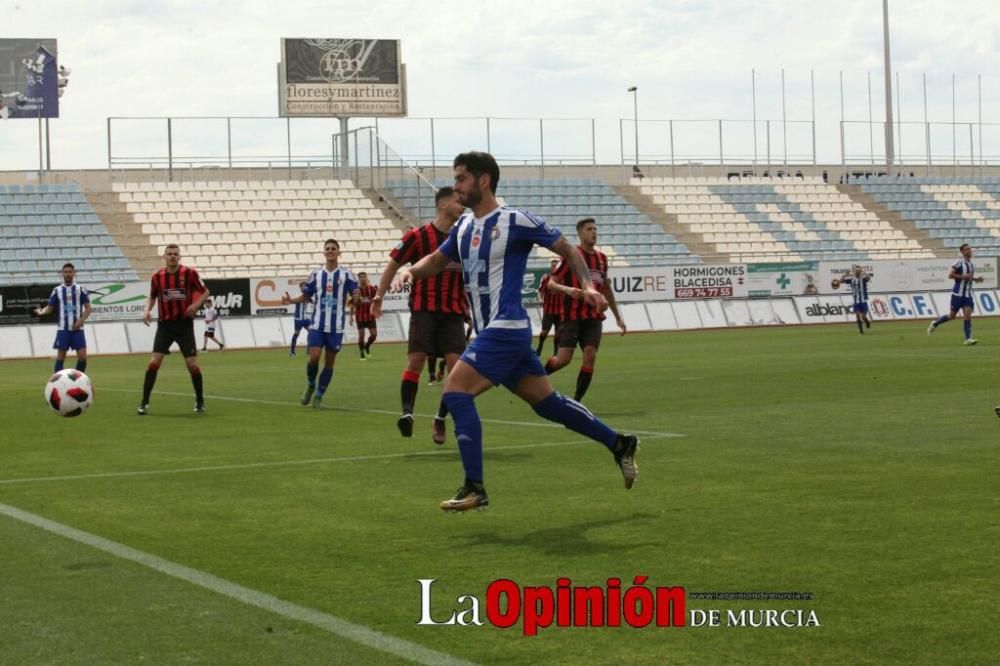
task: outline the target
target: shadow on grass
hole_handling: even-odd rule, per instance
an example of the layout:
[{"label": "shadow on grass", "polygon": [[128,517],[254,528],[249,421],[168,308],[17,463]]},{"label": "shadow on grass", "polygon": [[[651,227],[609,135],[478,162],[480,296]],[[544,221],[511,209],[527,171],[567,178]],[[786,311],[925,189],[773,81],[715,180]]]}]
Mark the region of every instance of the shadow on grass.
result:
[{"label": "shadow on grass", "polygon": [[[665,530],[663,538],[656,538],[656,531],[652,529],[659,515],[650,513],[639,513],[620,518],[604,518],[550,527],[518,534],[505,534],[484,531],[473,534],[454,535],[455,546],[461,548],[527,547],[547,555],[565,556],[569,554],[580,555],[623,554],[637,548],[657,547],[666,548],[671,542]],[[607,536],[600,539],[591,538],[588,533],[596,529],[627,526],[631,533],[654,538],[630,539],[625,543],[618,537]]]},{"label": "shadow on grass", "polygon": [[[402,457],[403,462],[421,462],[440,463],[444,462],[450,465],[454,465],[461,460],[457,448],[445,444],[435,453],[415,453]],[[484,452],[484,462],[519,462],[527,460],[533,457],[533,452],[529,450],[507,451],[491,451],[487,448]]]}]

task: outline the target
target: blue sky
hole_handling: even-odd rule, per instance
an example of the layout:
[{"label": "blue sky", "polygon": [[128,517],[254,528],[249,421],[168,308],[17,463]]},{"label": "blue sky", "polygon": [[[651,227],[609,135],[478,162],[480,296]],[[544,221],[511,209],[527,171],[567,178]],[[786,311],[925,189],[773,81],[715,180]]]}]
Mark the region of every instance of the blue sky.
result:
[{"label": "blue sky", "polygon": [[[297,0],[228,2],[92,0],[88,2],[9,0],[0,5],[0,37],[57,37],[60,61],[74,69],[58,120],[51,123],[54,168],[101,168],[107,165],[107,116],[276,116],[275,68],[281,36],[400,38],[409,81],[409,108],[411,117],[528,117],[596,119],[598,162],[619,162],[618,119],[632,117],[632,99],[625,88],[637,84],[642,154],[666,156],[665,125],[648,122],[653,119],[750,119],[752,67],[757,69],[758,118],[781,119],[780,69],[785,68],[787,117],[805,120],[810,117],[810,70],[815,73],[819,161],[839,162],[840,71],[845,77],[845,116],[862,121],[868,117],[866,78],[871,71],[876,119],[882,115],[881,4],[878,0],[842,0],[836,3],[747,0],[607,3],[603,1],[472,3],[455,5],[418,0],[346,3]],[[975,122],[978,116],[977,75],[982,74],[984,122],[1000,121],[1000,76],[990,70],[998,55],[1000,4],[977,0],[953,3],[925,0],[891,1],[893,66],[901,78],[903,120],[922,120],[921,75],[927,73],[931,120],[951,121],[952,73],[958,77],[958,121]],[[37,168],[36,124],[30,120],[0,123],[0,170]],[[119,123],[115,153],[136,155],[166,153],[161,123]],[[591,151],[589,122],[550,122],[546,152],[585,155]],[[285,145],[282,123],[244,122],[236,134],[247,153],[282,154]],[[382,121],[384,132],[404,154],[429,153],[429,132],[426,120]],[[440,121],[435,128],[440,153],[457,146],[484,147],[479,123]],[[181,124],[178,140],[192,151],[225,149],[223,124]],[[304,121],[293,125],[295,152],[323,154],[335,121]],[[717,127],[709,123],[678,130],[678,153],[717,153]],[[508,122],[509,152],[535,151],[535,124]],[[803,126],[789,130],[789,152],[811,149],[811,137]],[[726,142],[735,151],[748,151],[749,129],[726,129]],[[850,128],[852,148],[867,149],[867,128]],[[935,130],[935,149],[950,151],[951,129]],[[986,151],[1000,152],[999,126],[985,134]],[[772,130],[773,151],[780,152],[780,130]],[[628,124],[625,152],[634,151]],[[968,144],[968,128],[958,131],[959,141]]]}]

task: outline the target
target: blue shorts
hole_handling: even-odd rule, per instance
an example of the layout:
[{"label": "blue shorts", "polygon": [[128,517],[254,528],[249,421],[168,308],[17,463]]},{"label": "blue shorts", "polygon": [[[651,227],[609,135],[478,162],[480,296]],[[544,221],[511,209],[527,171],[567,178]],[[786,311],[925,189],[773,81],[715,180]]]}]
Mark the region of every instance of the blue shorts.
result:
[{"label": "blue shorts", "polygon": [[854,303],[852,311],[853,313],[857,313],[868,314],[869,310],[868,302],[861,302],[859,303]]},{"label": "blue shorts", "polygon": [[87,347],[84,330],[59,330],[54,341],[53,348],[60,351],[65,351],[69,349],[79,350]]},{"label": "blue shorts", "polygon": [[952,294],[951,298],[950,309],[953,312],[957,312],[966,307],[974,310],[974,299],[970,297],[964,297]]},{"label": "blue shorts", "polygon": [[343,333],[326,333],[310,329],[308,332],[307,345],[309,348],[318,347],[324,347],[329,351],[337,352],[341,349]]},{"label": "blue shorts", "polygon": [[311,324],[311,319],[294,319],[294,327],[296,332],[297,332],[304,328],[308,328]]},{"label": "blue shorts", "polygon": [[522,377],[527,375],[544,376],[546,372],[532,345],[532,333],[530,328],[520,329],[509,329],[487,328],[478,335],[465,350],[460,359],[496,385],[502,385],[513,391]]}]

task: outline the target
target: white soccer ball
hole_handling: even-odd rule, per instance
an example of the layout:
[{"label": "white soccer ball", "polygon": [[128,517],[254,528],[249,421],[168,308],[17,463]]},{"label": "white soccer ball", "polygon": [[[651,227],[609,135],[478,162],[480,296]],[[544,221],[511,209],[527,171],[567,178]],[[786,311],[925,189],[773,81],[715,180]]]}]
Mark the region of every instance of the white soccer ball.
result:
[{"label": "white soccer ball", "polygon": [[78,416],[88,409],[93,401],[94,392],[92,383],[89,377],[81,371],[73,369],[64,369],[52,375],[45,387],[45,399],[50,408],[61,416],[66,417],[73,417]]}]

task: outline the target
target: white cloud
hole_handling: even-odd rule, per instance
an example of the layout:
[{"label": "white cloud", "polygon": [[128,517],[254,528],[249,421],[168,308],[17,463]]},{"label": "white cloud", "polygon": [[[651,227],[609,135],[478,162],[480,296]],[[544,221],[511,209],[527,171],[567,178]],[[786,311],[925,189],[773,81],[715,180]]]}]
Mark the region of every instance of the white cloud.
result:
[{"label": "white cloud", "polygon": [[[837,4],[775,0],[606,3],[590,0],[557,3],[520,0],[490,5],[450,5],[424,0],[406,2],[334,3],[305,0],[226,2],[97,0],[85,3],[64,0],[42,3],[14,0],[0,6],[3,36],[53,36],[59,39],[60,61],[74,68],[60,118],[53,122],[53,165],[57,168],[106,166],[108,116],[255,116],[276,114],[275,64],[281,36],[354,36],[400,38],[408,71],[411,116],[575,117],[596,119],[600,162],[618,161],[618,119],[633,115],[628,85],[638,85],[641,118],[750,118],[750,69],[757,68],[758,117],[775,119],[781,116],[780,69],[785,68],[788,117],[806,119],[811,113],[809,73],[815,71],[820,160],[839,161],[840,71],[844,71],[847,117],[862,121],[868,114],[866,75],[872,72],[874,117],[882,115],[881,6],[871,0],[843,0]],[[922,119],[921,74],[928,73],[930,118],[943,121],[951,118],[951,73],[959,77],[959,120],[973,121],[977,118],[976,75],[982,73],[984,118],[988,122],[1000,104],[1000,80],[988,69],[998,56],[995,3],[979,0],[946,4],[930,0],[892,1],[891,6],[893,63],[902,83],[904,120]],[[37,165],[36,125],[28,120],[0,124],[0,169],[30,169]],[[427,122],[385,120],[380,124],[403,145],[429,153]],[[255,132],[245,120],[239,140],[262,152],[284,154],[284,138],[279,125]],[[134,123],[127,144],[134,154],[165,152],[160,125]],[[335,122],[292,125],[297,150],[322,152]],[[441,120],[435,140],[443,147],[484,141],[474,124]],[[552,122],[551,139],[589,152],[590,128],[582,122],[559,138]],[[643,153],[666,152],[663,126],[643,125]],[[219,136],[209,138],[185,124],[190,151],[221,145]],[[691,151],[717,151],[711,131],[690,132]],[[531,124],[507,124],[527,151],[537,142]],[[808,133],[795,128],[796,148],[809,143]],[[115,151],[126,149],[124,126],[115,143]],[[729,142],[746,141],[749,130]]]}]

